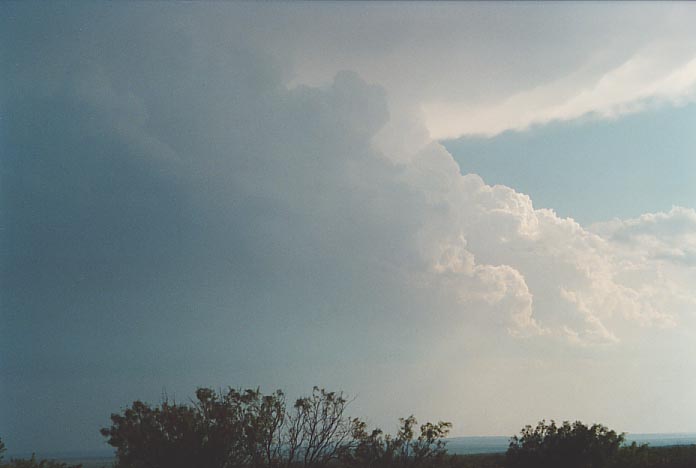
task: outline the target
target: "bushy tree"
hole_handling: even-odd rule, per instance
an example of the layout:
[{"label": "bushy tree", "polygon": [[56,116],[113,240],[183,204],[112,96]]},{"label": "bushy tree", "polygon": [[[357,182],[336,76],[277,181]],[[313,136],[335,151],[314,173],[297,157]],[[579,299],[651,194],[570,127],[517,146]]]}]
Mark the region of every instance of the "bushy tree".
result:
[{"label": "bushy tree", "polygon": [[333,460],[345,457],[347,453],[354,449],[354,440],[352,436],[355,431],[355,427],[359,420],[350,418],[345,414],[349,402],[341,392],[328,392],[315,386],[311,395],[296,400],[292,412],[288,415],[286,435],[284,442],[287,448],[285,464],[289,466],[295,463],[299,463],[304,467],[324,466]]},{"label": "bushy tree", "polygon": [[111,427],[102,429],[101,433],[116,450],[118,468],[189,468],[193,466],[202,468],[273,467],[299,465],[308,468],[325,465],[351,448],[354,421],[346,415],[347,400],[342,393],[331,392],[315,387],[311,395],[301,398],[288,410],[283,392],[279,390],[266,396],[258,390],[242,390],[230,389],[226,392],[219,392],[206,388],[198,388],[194,404],[178,404],[165,401],[157,408],[138,401],[121,414],[113,414]]},{"label": "bushy tree", "polygon": [[355,448],[350,454],[352,462],[358,466],[365,467],[401,465],[399,466],[431,464],[441,459],[446,453],[446,443],[443,439],[447,436],[451,427],[451,423],[441,421],[435,424],[429,422],[420,426],[420,433],[416,438],[415,429],[417,425],[417,419],[412,415],[406,418],[399,418],[400,425],[396,436],[385,435],[381,429],[367,430],[367,425],[361,421],[356,421],[354,436],[356,443]]},{"label": "bushy tree", "polygon": [[519,436],[515,436],[511,439],[506,456],[506,463],[509,468],[556,468],[560,467],[577,468],[601,468],[607,466],[618,451],[624,439],[624,435],[608,429],[604,426],[597,424],[587,426],[578,421],[571,423],[566,421],[559,427],[553,420],[548,424],[544,421],[539,422],[536,427],[528,426],[524,427]]},{"label": "bushy tree", "polygon": [[434,460],[446,453],[443,439],[451,426],[449,422],[427,423],[420,426],[420,433],[416,438],[415,429],[417,422],[413,416],[400,420],[402,426],[395,437],[385,436],[378,428],[368,434],[365,422],[347,415],[347,409],[350,402],[342,392],[330,392],[315,386],[310,395],[297,399],[289,409],[284,394],[279,390],[266,396],[258,390],[230,390],[219,392],[206,388],[197,389],[195,400],[189,404],[176,404],[166,400],[156,407],[137,401],[120,414],[111,414],[111,427],[102,429],[101,433],[116,450],[118,468],[322,468],[335,461],[365,466],[397,463],[418,465],[427,460]]},{"label": "bushy tree", "polygon": [[246,466],[267,466],[272,464],[279,455],[279,429],[284,419],[285,403],[283,394],[279,391],[265,396],[258,390],[239,391],[234,389],[219,393],[207,388],[199,388],[196,393],[196,400],[192,405],[172,403],[166,400],[157,408],[139,401],[135,402],[121,414],[111,414],[112,427],[101,429],[102,435],[108,438],[108,443],[117,449],[117,465],[121,468],[188,468],[194,466],[202,468],[228,468]]},{"label": "bushy tree", "polygon": [[192,407],[164,401],[160,407],[152,407],[140,401],[136,401],[121,414],[111,414],[112,426],[101,430],[102,435],[108,438],[108,443],[115,447],[119,467],[138,468],[170,466],[174,468],[190,466],[196,461],[203,468],[216,466],[210,459],[224,458],[215,447],[217,434],[210,435],[204,428],[202,420]]},{"label": "bushy tree", "polygon": [[214,466],[220,467],[249,466],[257,467],[277,465],[282,457],[281,448],[283,444],[281,432],[286,416],[285,396],[281,390],[264,396],[259,389],[240,391],[231,388],[225,393],[217,393],[210,389],[202,388],[197,391],[198,403],[194,411],[201,415],[203,429],[212,428],[215,433],[215,446],[222,457],[216,457]]}]

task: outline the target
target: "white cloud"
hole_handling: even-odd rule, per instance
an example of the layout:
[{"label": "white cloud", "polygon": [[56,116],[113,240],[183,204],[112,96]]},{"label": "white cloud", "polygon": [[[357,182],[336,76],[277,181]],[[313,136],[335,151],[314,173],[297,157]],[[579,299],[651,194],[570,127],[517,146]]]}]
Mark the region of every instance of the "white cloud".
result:
[{"label": "white cloud", "polygon": [[[150,69],[146,57],[123,57],[122,68],[110,67],[97,58],[84,64],[78,76],[62,73],[60,60],[43,64],[31,57],[12,71],[19,88],[30,94],[39,89],[44,97],[64,92],[101,116],[137,155],[155,158],[165,174],[173,175],[215,221],[211,229],[216,242],[223,240],[222,232],[247,229],[236,223],[239,208],[226,200],[262,200],[266,210],[248,220],[254,249],[269,249],[267,255],[291,271],[330,256],[342,271],[345,265],[381,265],[408,283],[426,285],[425,294],[441,295],[442,306],[462,323],[498,329],[518,337],[555,337],[583,344],[620,342],[625,326],[672,326],[679,320],[671,301],[665,302],[665,290],[688,302],[693,294],[683,288],[696,252],[692,230],[668,230],[694,225],[694,211],[679,209],[587,229],[546,209],[535,209],[530,197],[505,186],[488,186],[477,174],[462,175],[451,155],[428,136],[437,125],[398,97],[396,113],[384,88],[367,83],[354,72],[338,72],[330,83],[319,87],[291,84],[268,53],[275,39],[259,45],[253,36],[241,44],[225,30],[205,30],[158,48],[163,57],[178,57],[162,70]],[[555,82],[515,94],[500,107],[483,107],[482,113],[462,112],[470,121],[461,131],[500,131],[546,120],[572,118],[591,112],[609,117],[632,110],[635,103],[653,99],[676,102],[689,94],[696,80],[696,66],[689,48],[666,42],[660,48],[650,44],[607,73],[602,66],[560,77]],[[32,84],[20,78],[39,65],[66,80],[67,86],[57,86],[55,78]],[[126,90],[118,85],[126,75],[142,73],[144,78]],[[588,87],[586,77],[599,70],[601,76]],[[89,57],[89,45],[79,45],[78,52]],[[176,99],[160,90],[179,90]],[[451,21],[445,14],[436,21]],[[671,261],[669,269],[658,264]]]},{"label": "white cloud", "polygon": [[[403,383],[404,375],[384,378],[374,359],[385,361],[394,374],[411,362],[420,377],[436,366],[461,375],[467,357],[509,363],[481,380],[492,384],[471,397],[475,405],[496,389],[516,403],[517,384],[536,390],[535,380],[514,365],[519,354],[529,361],[548,360],[549,349],[566,356],[624,357],[655,336],[678,336],[686,350],[694,333],[696,213],[683,208],[587,228],[548,209],[535,209],[532,198],[503,185],[490,186],[476,174],[463,174],[450,154],[427,134],[440,132],[419,113],[417,104],[435,100],[463,76],[464,67],[439,89],[409,95],[386,74],[386,86],[372,74],[329,70],[331,79],[318,86],[291,83],[268,51],[283,52],[271,27],[244,43],[238,29],[175,22],[174,31],[155,14],[132,15],[143,22],[138,51],[122,47],[133,32],[90,13],[74,35],[61,36],[60,57],[55,56],[52,37],[14,31],[29,46],[3,50],[13,67],[3,67],[3,106],[9,116],[18,115],[31,131],[12,131],[4,169],[10,175],[2,216],[11,256],[5,264],[8,279],[22,285],[9,291],[22,327],[51,329],[48,355],[9,340],[1,344],[32,360],[21,369],[73,369],[74,356],[52,352],[87,330],[100,351],[109,339],[113,346],[133,346],[132,353],[97,362],[100,369],[125,368],[145,355],[159,369],[158,355],[184,356],[198,377],[228,379],[232,368],[239,380],[276,386],[284,381],[375,386],[383,396],[397,385],[415,402],[432,401]],[[474,106],[491,113],[487,122],[481,115],[452,132],[494,131],[593,111],[613,115],[648,97],[677,103],[693,83],[692,55],[685,52],[651,76],[639,77],[654,68],[654,57],[608,68],[605,62],[585,73],[600,79],[563,81],[576,60],[554,69],[556,90],[527,93],[531,78],[518,86],[508,77]],[[411,62],[395,43],[380,52],[386,63],[401,62],[398,79],[410,79]],[[574,371],[593,376],[582,364],[562,365],[551,375],[539,366],[533,375],[550,384]],[[437,67],[413,74],[417,85],[444,71]],[[515,96],[512,107],[489,105],[497,94]],[[25,297],[26,285],[38,269],[45,279]],[[489,62],[462,86],[486,79]],[[243,18],[228,13],[217,21],[243,26]],[[513,29],[519,19],[509,12],[500,22]],[[516,32],[533,40],[535,25]],[[459,47],[467,28],[452,30]],[[501,415],[508,425],[519,425],[516,415]],[[118,8],[158,9],[159,3]],[[160,340],[163,352],[152,353],[151,343]],[[442,55],[429,59],[435,65],[448,62]],[[444,357],[431,351],[440,346],[450,352]],[[365,367],[376,377],[365,383]],[[246,4],[214,8],[253,8]],[[440,16],[445,25],[459,19]],[[548,57],[549,48],[531,63]]]},{"label": "white cloud", "polygon": [[696,55],[663,60],[664,56],[670,56],[671,51],[653,48],[637,53],[618,66],[591,77],[583,76],[581,80],[573,73],[557,81],[517,93],[498,103],[477,107],[462,103],[443,101],[424,104],[425,119],[434,139],[455,138],[465,134],[493,136],[507,130],[525,130],[534,125],[540,125],[555,121],[566,121],[589,115],[594,118],[614,119],[661,105],[682,105],[696,100]]},{"label": "white cloud", "polygon": [[[685,284],[675,284],[671,273],[656,284],[654,275],[635,275],[636,251],[618,246],[613,236],[586,229],[571,219],[560,218],[551,210],[534,208],[530,198],[507,187],[487,185],[477,174],[461,175],[451,156],[440,145],[429,143],[411,156],[403,155],[406,166],[402,177],[422,194],[428,205],[425,209],[428,221],[418,234],[421,255],[430,264],[433,277],[430,282],[442,282],[442,290],[456,301],[480,309],[488,309],[499,325],[514,335],[555,337],[583,345],[619,343],[626,330],[635,327],[671,327],[680,320],[676,311],[694,297]],[[682,292],[680,306],[665,298],[676,289]],[[658,266],[643,257],[642,268],[651,272]]]},{"label": "white cloud", "polygon": [[[457,3],[436,5],[380,5],[367,8],[342,5],[314,9],[310,12],[281,7],[267,8],[268,23],[276,25],[276,31],[267,31],[256,39],[277,56],[295,63],[293,82],[316,85],[329,82],[338,69],[352,69],[369,81],[383,84],[388,90],[391,109],[419,109],[424,115],[425,126],[434,139],[455,138],[464,135],[492,136],[508,130],[521,130],[559,120],[569,120],[589,115],[595,118],[611,119],[659,105],[678,105],[693,101],[696,76],[696,36],[693,25],[696,20],[696,8],[688,4],[617,4],[600,6],[591,4],[522,4],[511,8],[507,5]],[[302,13],[314,18],[288,41],[287,29]]]},{"label": "white cloud", "polygon": [[608,238],[618,246],[631,251],[636,256],[645,261],[659,261],[670,263],[682,264],[688,266],[696,266],[696,211],[690,208],[674,207],[669,212],[647,213],[637,218],[624,220],[616,219],[612,221],[592,225],[591,229],[603,236]]}]

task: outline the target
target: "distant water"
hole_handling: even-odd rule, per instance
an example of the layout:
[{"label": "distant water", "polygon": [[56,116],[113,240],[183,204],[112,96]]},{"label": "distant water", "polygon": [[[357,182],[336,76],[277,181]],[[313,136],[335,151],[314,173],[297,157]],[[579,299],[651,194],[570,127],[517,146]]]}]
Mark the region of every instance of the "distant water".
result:
[{"label": "distant water", "polygon": [[446,445],[448,453],[455,454],[469,454],[494,453],[503,452],[507,450],[510,438],[503,436],[471,436],[469,437],[455,437],[446,439],[447,445]]},{"label": "distant water", "polygon": [[[507,451],[510,437],[500,436],[472,436],[470,437],[455,437],[447,439],[447,449],[450,454],[469,454],[498,453]],[[648,444],[652,446],[691,445],[696,443],[696,433],[675,433],[671,434],[626,434],[626,443]]]},{"label": "distant water", "polygon": [[696,443],[696,433],[673,433],[671,434],[627,434],[626,439],[628,443],[635,442],[638,444],[648,444],[652,446],[692,445]]}]

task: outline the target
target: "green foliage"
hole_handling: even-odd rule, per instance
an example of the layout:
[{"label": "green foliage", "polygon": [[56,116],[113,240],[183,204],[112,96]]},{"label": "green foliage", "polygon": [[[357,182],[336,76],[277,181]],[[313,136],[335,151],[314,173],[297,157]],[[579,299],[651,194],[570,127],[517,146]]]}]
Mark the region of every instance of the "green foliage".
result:
[{"label": "green foliage", "polygon": [[346,414],[349,402],[342,392],[330,392],[315,386],[310,395],[297,399],[289,409],[281,390],[265,396],[258,390],[229,390],[224,393],[205,388],[197,389],[196,400],[188,404],[178,404],[165,401],[155,408],[138,400],[120,414],[112,414],[110,427],[102,429],[101,433],[116,450],[118,468],[321,468],[332,463],[371,466],[399,464],[416,466],[445,456],[445,438],[452,424],[445,422],[421,424],[419,435],[414,434],[417,422],[413,416],[400,420],[402,426],[395,437],[385,435],[378,429],[368,432],[365,423]]},{"label": "green foliage", "polygon": [[112,427],[101,429],[102,435],[108,438],[108,443],[117,449],[117,466],[121,468],[188,468],[193,466],[203,468],[219,468],[268,465],[279,450],[278,429],[284,417],[284,396],[280,391],[264,396],[257,390],[238,391],[234,389],[219,393],[207,388],[199,388],[196,393],[197,399],[193,405],[171,403],[165,400],[159,407],[152,407],[140,401],[135,402],[121,414],[111,414]]},{"label": "green foliage", "polygon": [[[100,431],[117,450],[116,468],[323,468],[327,466],[338,468],[600,468],[696,468],[696,446],[651,447],[634,443],[622,447],[624,436],[597,424],[588,427],[580,422],[562,424],[539,422],[536,427],[528,426],[512,438],[506,454],[447,455],[445,439],[451,428],[450,422],[426,423],[419,426],[414,416],[399,419],[400,425],[396,435],[385,434],[380,428],[368,430],[367,424],[359,419],[346,417],[345,411],[349,402],[341,392],[331,392],[315,387],[310,395],[298,399],[288,410],[283,392],[279,390],[265,396],[258,390],[229,390],[224,393],[205,388],[197,389],[195,400],[188,404],[165,401],[155,408],[137,400],[121,414],[111,415],[112,425]],[[0,468],[83,468],[54,460],[18,459],[2,462],[6,447],[0,438]]]},{"label": "green foliage", "polygon": [[6,448],[4,443],[0,437],[0,461],[1,463],[4,457],[4,453],[6,452]]},{"label": "green foliage", "polygon": [[417,425],[417,419],[412,415],[407,418],[400,418],[400,428],[395,436],[386,435],[379,429],[375,429],[368,433],[365,422],[356,420],[353,437],[356,442],[355,447],[349,454],[349,462],[360,467],[390,466],[395,464],[400,466],[430,464],[440,461],[446,455],[446,443],[443,439],[448,435],[452,423],[441,421],[435,424],[429,422],[420,426],[420,434],[416,438],[414,429]]},{"label": "green foliage", "polygon": [[280,390],[265,396],[257,389],[240,390],[230,389],[224,393],[205,388],[197,389],[196,400],[192,405],[164,402],[157,408],[137,401],[121,414],[113,414],[111,427],[102,429],[101,434],[108,438],[108,443],[116,448],[118,468],[187,468],[193,466],[203,468],[272,467],[299,465],[306,467],[322,466],[339,457],[343,451],[348,450],[354,423],[344,414],[348,403],[342,393],[331,392],[315,387],[311,395],[298,399],[288,412],[284,394]]},{"label": "green foliage", "polygon": [[446,453],[446,443],[443,439],[448,435],[453,425],[449,422],[440,421],[436,424],[428,422],[420,427],[420,434],[416,440],[412,444],[412,450],[416,461],[435,458],[442,458]]},{"label": "green foliage", "polygon": [[559,467],[576,468],[598,468],[607,467],[617,453],[624,439],[624,435],[614,432],[599,424],[595,424],[589,427],[578,421],[573,423],[565,422],[559,427],[553,420],[548,424],[544,421],[540,421],[536,427],[527,426],[521,431],[520,436],[514,436],[511,440],[506,456],[506,463],[509,468],[555,468]]}]

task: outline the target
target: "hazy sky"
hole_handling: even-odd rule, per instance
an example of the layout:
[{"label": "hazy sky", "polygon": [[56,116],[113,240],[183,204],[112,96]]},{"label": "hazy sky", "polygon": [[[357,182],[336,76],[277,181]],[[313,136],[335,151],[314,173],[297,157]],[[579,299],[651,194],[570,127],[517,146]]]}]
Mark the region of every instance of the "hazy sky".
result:
[{"label": "hazy sky", "polygon": [[356,395],[353,412],[390,431],[399,415],[453,421],[453,435],[511,434],[540,419],[597,421],[624,432],[696,431],[696,139],[696,5],[675,3],[297,3],[4,3],[0,4],[0,432],[11,453],[104,449],[98,429],[109,423],[109,414],[140,398],[157,404],[163,391],[183,401],[200,385],[284,388],[293,397],[318,385]]}]

